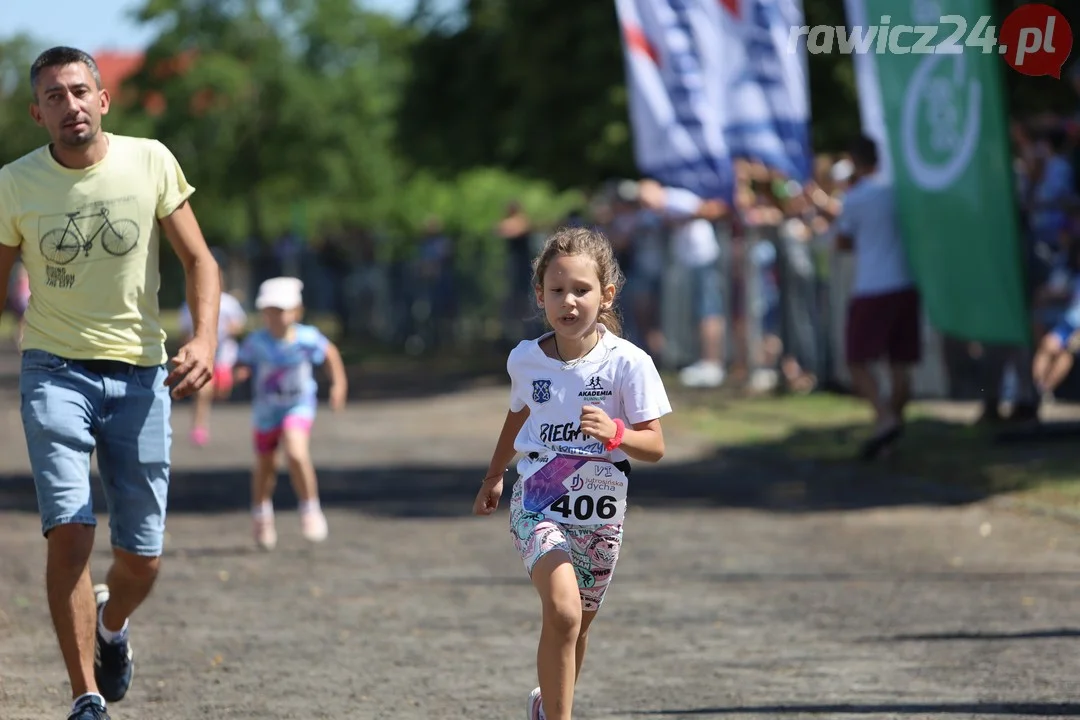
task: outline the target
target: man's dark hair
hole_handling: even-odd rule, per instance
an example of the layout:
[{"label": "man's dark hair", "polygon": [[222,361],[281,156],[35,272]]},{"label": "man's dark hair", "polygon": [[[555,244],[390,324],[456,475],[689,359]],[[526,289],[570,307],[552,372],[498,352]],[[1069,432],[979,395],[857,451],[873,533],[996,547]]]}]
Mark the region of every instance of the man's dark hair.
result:
[{"label": "man's dark hair", "polygon": [[853,163],[862,167],[875,167],[878,163],[878,155],[877,146],[873,139],[866,136],[859,136],[850,145],[849,150]]},{"label": "man's dark hair", "polygon": [[102,82],[99,68],[92,56],[81,50],[64,46],[58,46],[47,50],[40,54],[31,66],[30,73],[30,83],[36,99],[37,83],[41,72],[47,68],[60,67],[72,64],[84,64],[88,68],[96,83],[99,90],[102,86]]}]

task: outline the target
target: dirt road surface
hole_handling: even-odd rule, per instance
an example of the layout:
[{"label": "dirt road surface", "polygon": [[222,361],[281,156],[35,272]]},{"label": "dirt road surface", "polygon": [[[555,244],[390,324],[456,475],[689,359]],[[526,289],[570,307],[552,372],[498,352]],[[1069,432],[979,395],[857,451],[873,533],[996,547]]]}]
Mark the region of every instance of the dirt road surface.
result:
[{"label": "dirt road surface", "polygon": [[[718,455],[688,433],[671,435],[669,458],[634,475],[624,551],[607,601],[593,631],[574,716],[583,720],[626,718],[1023,718],[1080,716],[1080,619],[1080,538],[1074,526],[985,504],[938,504],[907,483],[866,485],[855,471],[840,475]],[[521,720],[534,677],[540,607],[509,537],[505,504],[495,518],[470,518],[470,505],[505,411],[506,387],[482,387],[414,400],[357,402],[337,417],[322,409],[313,444],[332,532],[326,544],[308,548],[299,535],[294,502],[283,475],[277,498],[280,544],[272,554],[253,549],[246,506],[250,445],[247,408],[237,403],[215,409],[212,445],[197,452],[187,443],[190,405],[175,408],[174,475],[165,567],[155,593],[131,623],[138,670],[130,696],[110,709],[114,720],[171,720],[264,718]],[[69,694],[46,607],[43,584],[44,552],[14,394],[0,394],[0,708],[2,720],[64,718]],[[99,531],[93,569],[101,579],[108,562],[108,533]]]}]

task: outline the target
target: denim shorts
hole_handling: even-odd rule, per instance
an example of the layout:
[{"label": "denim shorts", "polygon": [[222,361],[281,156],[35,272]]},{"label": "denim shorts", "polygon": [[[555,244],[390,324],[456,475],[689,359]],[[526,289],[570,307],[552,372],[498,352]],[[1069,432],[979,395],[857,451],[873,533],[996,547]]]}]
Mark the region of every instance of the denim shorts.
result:
[{"label": "denim shorts", "polygon": [[1070,347],[1070,342],[1074,334],[1077,332],[1078,328],[1069,322],[1067,318],[1063,317],[1049,332],[1059,340],[1061,347],[1066,349]]},{"label": "denim shorts", "polygon": [[722,317],[724,308],[723,299],[723,284],[720,270],[717,264],[712,263],[689,268],[689,280],[692,306],[695,319],[699,321],[709,318]]},{"label": "denim shorts", "polygon": [[90,475],[91,456],[95,449],[107,506],[113,547],[141,556],[154,557],[162,554],[169,478],[171,437],[169,388],[164,385],[167,372],[164,366],[138,367],[116,362],[68,360],[40,350],[28,349],[23,354],[20,380],[21,412],[44,534],[62,524],[96,525],[92,502]]}]

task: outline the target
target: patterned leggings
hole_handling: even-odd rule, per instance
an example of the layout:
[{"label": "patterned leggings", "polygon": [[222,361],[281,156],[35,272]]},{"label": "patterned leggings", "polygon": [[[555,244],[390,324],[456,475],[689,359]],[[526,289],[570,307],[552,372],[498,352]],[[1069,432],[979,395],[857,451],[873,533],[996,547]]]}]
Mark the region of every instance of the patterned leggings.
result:
[{"label": "patterned leggings", "polygon": [[539,559],[553,550],[560,550],[569,555],[576,574],[584,612],[594,612],[599,609],[609,586],[622,544],[623,526],[619,524],[577,526],[560,524],[542,514],[526,511],[522,506],[523,483],[519,481],[515,483],[510,502],[510,528],[515,544],[530,575]]}]

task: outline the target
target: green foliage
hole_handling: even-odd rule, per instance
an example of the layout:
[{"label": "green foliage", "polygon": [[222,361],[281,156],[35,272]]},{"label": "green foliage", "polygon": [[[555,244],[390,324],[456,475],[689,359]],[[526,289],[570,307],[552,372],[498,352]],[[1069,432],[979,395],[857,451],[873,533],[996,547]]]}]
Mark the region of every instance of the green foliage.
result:
[{"label": "green foliage", "polygon": [[[854,76],[853,57],[838,53],[808,54],[808,66],[812,122],[811,141],[816,152],[838,152],[846,150],[851,140],[860,130],[861,125]],[[804,0],[805,23],[810,26],[818,25],[839,26],[846,23],[843,4],[834,0]]]},{"label": "green foliage", "polygon": [[287,0],[281,3],[149,0],[139,16],[166,28],[149,49],[144,69],[132,80],[132,87],[144,101],[160,93],[168,110],[151,118],[152,134],[170,146],[200,187],[199,214],[208,234],[221,242],[235,242],[251,236],[264,238],[292,228],[300,207],[313,229],[326,224],[374,221],[387,212],[385,190],[395,184],[398,170],[390,149],[390,116],[404,71],[402,56],[410,31],[380,16],[360,11],[348,0]]},{"label": "green foliage", "polygon": [[499,168],[476,168],[465,172],[450,181],[442,180],[432,173],[424,171],[413,176],[403,189],[401,197],[401,230],[418,234],[429,217],[438,217],[449,232],[470,236],[490,235],[510,201],[518,201],[532,219],[540,226],[554,225],[585,200],[582,194],[576,191],[556,192],[548,183],[526,179]]},{"label": "green foliage", "polygon": [[[1003,74],[1009,99],[1009,114],[1018,117],[1026,117],[1039,113],[1049,111],[1073,115],[1077,112],[1077,90],[1064,73],[1060,80],[1049,76],[1039,77],[1030,77],[1011,70],[1003,63]],[[1080,4],[1073,0],[1039,0],[1045,4],[1055,7],[1066,17],[1075,33],[1080,26]],[[1015,8],[1028,2],[1022,0],[994,0],[995,25],[1000,29],[1001,21]],[[1066,74],[1080,55],[1076,43],[1065,69]]]},{"label": "green foliage", "polygon": [[583,3],[578,0],[470,0],[467,5],[468,22],[455,32],[431,31],[412,47],[413,76],[405,91],[397,118],[397,148],[412,162],[448,177],[472,167],[493,165],[552,182],[558,187],[588,187],[609,178],[634,174],[624,85],[622,51],[614,7],[612,2]]},{"label": "green foliage", "polygon": [[0,166],[47,142],[45,132],[34,124],[29,115],[28,107],[33,99],[29,84],[29,69],[34,57],[34,43],[29,37],[17,36],[0,43]]}]

